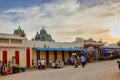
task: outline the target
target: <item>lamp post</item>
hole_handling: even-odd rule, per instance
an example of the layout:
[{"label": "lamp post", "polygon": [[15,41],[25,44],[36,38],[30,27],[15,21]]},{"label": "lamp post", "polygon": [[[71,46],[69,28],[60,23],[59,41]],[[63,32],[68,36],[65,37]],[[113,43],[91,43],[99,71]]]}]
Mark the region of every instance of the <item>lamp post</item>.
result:
[{"label": "lamp post", "polygon": [[95,58],[97,62],[98,60],[98,50],[99,49],[95,48]]}]

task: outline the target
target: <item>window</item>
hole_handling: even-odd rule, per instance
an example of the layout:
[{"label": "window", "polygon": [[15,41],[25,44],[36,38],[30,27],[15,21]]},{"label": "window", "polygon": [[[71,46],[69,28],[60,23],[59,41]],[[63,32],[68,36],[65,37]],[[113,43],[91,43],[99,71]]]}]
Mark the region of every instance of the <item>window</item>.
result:
[{"label": "window", "polygon": [[18,44],[22,43],[22,40],[17,39],[13,39],[12,38],[11,43],[18,43]]},{"label": "window", "polygon": [[2,39],[1,37],[0,42],[1,43],[9,43],[9,39]]}]

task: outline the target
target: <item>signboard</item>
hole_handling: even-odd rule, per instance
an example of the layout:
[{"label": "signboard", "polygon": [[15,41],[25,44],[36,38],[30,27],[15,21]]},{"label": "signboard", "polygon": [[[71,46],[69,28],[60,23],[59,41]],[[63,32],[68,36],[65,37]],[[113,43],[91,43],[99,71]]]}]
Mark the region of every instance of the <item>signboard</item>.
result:
[{"label": "signboard", "polygon": [[89,53],[90,51],[94,51],[95,49],[93,47],[89,47],[88,49]]},{"label": "signboard", "polygon": [[77,53],[72,53],[73,56],[77,55],[75,54]]},{"label": "signboard", "polygon": [[14,49],[18,49],[25,50],[25,47],[21,47],[13,46],[0,46],[0,50],[5,49],[11,49],[9,50]]}]

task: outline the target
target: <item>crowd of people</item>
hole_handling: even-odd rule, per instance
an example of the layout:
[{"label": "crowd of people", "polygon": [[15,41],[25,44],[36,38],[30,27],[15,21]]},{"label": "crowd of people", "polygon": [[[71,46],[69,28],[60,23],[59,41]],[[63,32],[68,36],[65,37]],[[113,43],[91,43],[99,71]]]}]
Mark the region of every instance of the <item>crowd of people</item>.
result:
[{"label": "crowd of people", "polygon": [[[68,62],[70,65],[74,65],[75,68],[77,68],[80,63],[82,66],[82,68],[84,68],[87,62],[87,59],[85,55],[83,54],[81,55],[74,55],[69,57]],[[9,63],[0,61],[0,75],[5,75],[14,73],[13,72],[13,65],[11,61],[7,62]],[[62,68],[64,64],[62,61],[58,60],[55,60],[57,61],[53,61],[51,64],[51,67],[56,68]],[[42,57],[40,60],[39,58],[37,62],[39,63],[37,63],[38,67],[38,69],[44,69],[45,71],[45,61]],[[120,60],[117,61],[118,65],[119,70],[120,68]],[[111,59],[111,56],[110,57]]]},{"label": "crowd of people", "polygon": [[69,59],[69,64],[71,65],[75,65],[75,69],[76,68],[79,66],[77,65],[81,63],[83,68],[84,68],[87,61],[86,57],[83,55],[80,56],[76,55],[78,56],[74,55],[76,56],[71,56]]},{"label": "crowd of people", "polygon": [[[62,68],[63,66],[63,62],[59,61],[61,60],[56,60],[52,62],[51,61],[50,66],[53,68]],[[37,63],[38,69],[45,69],[46,66],[45,61],[42,57],[40,60],[39,58],[37,62],[39,63]]]},{"label": "crowd of people", "polygon": [[61,68],[65,65],[64,64],[62,61],[58,60],[54,61],[51,63],[51,65],[54,69],[55,68]]},{"label": "crowd of people", "polygon": [[38,69],[45,69],[45,61],[42,57],[42,59],[38,59]]},{"label": "crowd of people", "polygon": [[12,74],[13,69],[12,71],[12,67],[13,68],[11,61],[7,62],[9,63],[0,61],[0,75],[3,75]]}]

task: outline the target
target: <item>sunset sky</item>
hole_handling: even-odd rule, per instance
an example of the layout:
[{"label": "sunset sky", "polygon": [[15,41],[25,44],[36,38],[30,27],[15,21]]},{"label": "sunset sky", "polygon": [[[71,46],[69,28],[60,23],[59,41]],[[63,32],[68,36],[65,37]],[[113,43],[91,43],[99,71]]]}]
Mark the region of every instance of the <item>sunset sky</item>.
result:
[{"label": "sunset sky", "polygon": [[115,43],[119,41],[120,39],[120,0],[0,0],[0,33],[7,33],[12,34],[15,28],[16,30],[20,24],[21,27],[25,32],[29,40],[35,36],[36,32],[41,30],[43,25],[48,32],[50,34],[51,34],[53,39],[58,42],[70,42],[74,41],[76,37],[84,37],[82,38],[87,39],[90,37],[94,38],[96,40],[102,39],[104,41],[110,43]]}]

